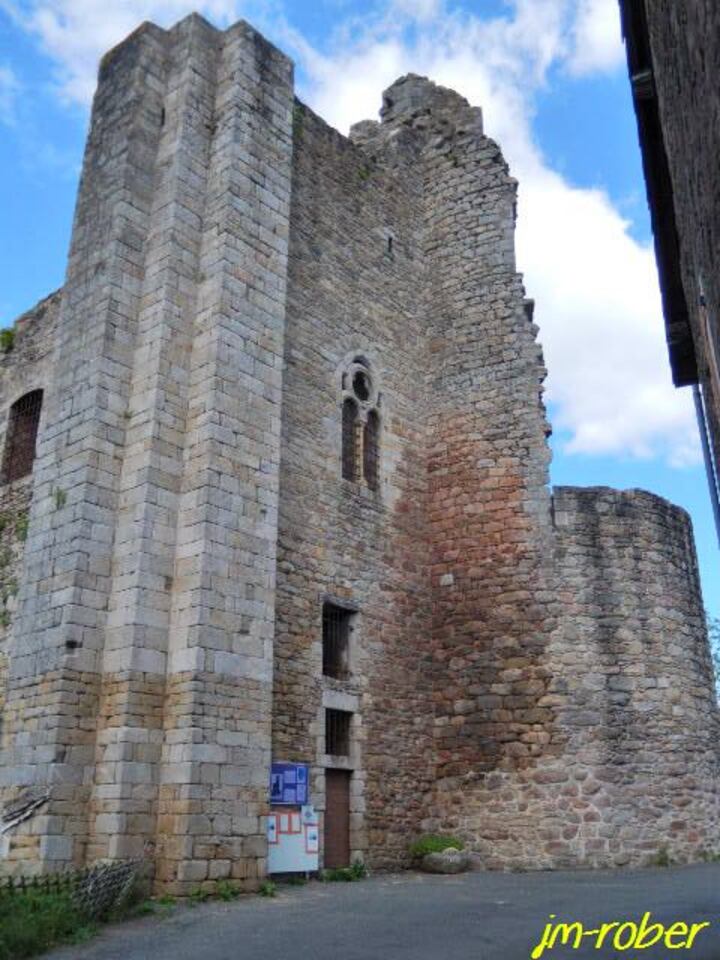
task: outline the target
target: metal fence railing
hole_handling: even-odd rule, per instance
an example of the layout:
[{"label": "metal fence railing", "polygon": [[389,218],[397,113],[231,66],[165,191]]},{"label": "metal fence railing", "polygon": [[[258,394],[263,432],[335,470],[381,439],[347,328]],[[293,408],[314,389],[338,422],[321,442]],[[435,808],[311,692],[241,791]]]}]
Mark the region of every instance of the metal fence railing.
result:
[{"label": "metal fence railing", "polygon": [[126,898],[140,870],[141,861],[125,861],[116,863],[98,864],[84,870],[63,872],[29,877],[9,877],[0,879],[0,900],[33,892],[51,894],[69,894],[78,908],[89,917],[96,918],[105,915]]}]

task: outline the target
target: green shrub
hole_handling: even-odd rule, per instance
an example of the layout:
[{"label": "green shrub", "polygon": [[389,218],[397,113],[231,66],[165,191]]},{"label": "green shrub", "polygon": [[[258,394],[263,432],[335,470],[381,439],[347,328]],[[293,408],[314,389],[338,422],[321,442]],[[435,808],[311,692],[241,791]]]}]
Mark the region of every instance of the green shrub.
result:
[{"label": "green shrub", "polygon": [[239,896],[241,891],[237,885],[227,880],[219,880],[216,886],[215,894],[220,900],[227,901],[233,900]]},{"label": "green shrub", "polygon": [[658,851],[652,862],[652,866],[663,867],[669,867],[673,864],[666,846],[662,846]]},{"label": "green shrub", "polygon": [[194,905],[205,902],[211,898],[212,892],[208,889],[197,887],[190,892],[188,899],[190,904]]},{"label": "green shrub", "polygon": [[276,894],[276,884],[271,880],[265,880],[260,885],[258,889],[259,896],[270,897],[274,897]]},{"label": "green shrub", "polygon": [[89,938],[95,930],[93,926],[75,905],[69,893],[50,893],[30,890],[24,893],[9,895],[0,895],[0,960],[23,960],[41,953],[56,945],[69,942],[77,943]]},{"label": "green shrub", "polygon": [[450,848],[458,850],[464,850],[464,843],[458,837],[439,835],[433,835],[429,834],[422,837],[410,845],[409,850],[412,857],[419,859],[430,853],[438,853]]},{"label": "green shrub", "polygon": [[0,350],[3,353],[8,353],[13,349],[15,337],[15,329],[11,327],[0,330]]}]

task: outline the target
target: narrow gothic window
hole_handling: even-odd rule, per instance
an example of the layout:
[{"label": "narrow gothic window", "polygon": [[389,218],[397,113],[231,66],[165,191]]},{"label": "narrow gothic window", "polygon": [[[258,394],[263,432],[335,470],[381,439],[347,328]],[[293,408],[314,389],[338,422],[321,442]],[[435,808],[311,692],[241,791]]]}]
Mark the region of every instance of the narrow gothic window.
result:
[{"label": "narrow gothic window", "polygon": [[42,405],[43,390],[34,390],[19,398],[10,408],[8,420],[2,470],[2,483],[10,483],[32,472],[35,456],[37,435]]},{"label": "narrow gothic window", "polygon": [[344,479],[357,480],[358,475],[357,460],[356,424],[358,417],[358,409],[356,404],[351,398],[345,398],[342,409],[342,475]]},{"label": "narrow gothic window", "polygon": [[345,367],[339,380],[342,396],[342,477],[374,491],[380,489],[380,457],[379,452],[381,420],[380,415],[382,397],[377,384],[376,377],[366,357],[358,353]]},{"label": "narrow gothic window", "polygon": [[378,486],[379,446],[380,423],[377,411],[371,410],[368,414],[364,429],[363,456],[363,468],[365,480],[369,489],[376,490]]}]

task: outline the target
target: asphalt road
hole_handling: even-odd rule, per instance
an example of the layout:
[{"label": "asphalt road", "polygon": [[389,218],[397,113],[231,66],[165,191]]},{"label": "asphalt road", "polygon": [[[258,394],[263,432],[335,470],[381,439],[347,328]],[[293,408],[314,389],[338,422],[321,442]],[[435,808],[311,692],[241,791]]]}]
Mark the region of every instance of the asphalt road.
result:
[{"label": "asphalt road", "polygon": [[710,921],[711,926],[698,933],[693,949],[669,950],[664,946],[618,952],[610,946],[598,950],[586,937],[580,950],[559,945],[543,954],[544,958],[615,958],[661,960],[679,956],[695,960],[720,960],[720,864],[636,871],[554,872],[520,874],[472,873],[454,877],[435,877],[412,874],[381,876],[354,883],[309,884],[305,887],[280,887],[276,898],[245,897],[230,903],[208,903],[195,907],[177,907],[167,919],[147,918],[107,928],[100,937],[81,947],[64,948],[49,955],[55,960],[331,960],[528,960],[552,913],[561,921],[581,921],[587,929],[608,921],[638,921],[647,910],[661,923]]}]

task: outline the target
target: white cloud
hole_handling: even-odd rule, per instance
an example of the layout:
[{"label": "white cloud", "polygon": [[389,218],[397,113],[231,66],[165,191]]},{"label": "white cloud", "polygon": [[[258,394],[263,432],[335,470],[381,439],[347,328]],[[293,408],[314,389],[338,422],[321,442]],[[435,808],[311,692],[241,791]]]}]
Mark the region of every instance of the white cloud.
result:
[{"label": "white cloud", "polygon": [[572,32],[573,51],[568,64],[571,72],[578,75],[614,70],[625,61],[625,54],[621,39],[619,5],[615,0],[578,0],[579,6]]},{"label": "white cloud", "polygon": [[126,36],[145,19],[167,27],[195,10],[219,24],[227,24],[240,16],[240,3],[236,0],[123,0],[117,2],[102,0],[20,0],[11,9],[15,21],[37,37],[45,53],[49,55],[57,66],[57,82],[60,93],[65,102],[90,104],[95,87],[98,63],[102,55]]},{"label": "white cloud", "polygon": [[17,98],[20,92],[20,83],[11,67],[8,64],[0,65],[0,122],[10,126],[14,125],[16,117],[16,106]]},{"label": "white cloud", "polygon": [[377,115],[381,90],[406,71],[424,73],[483,107],[487,132],[499,141],[520,183],[518,261],[535,306],[549,370],[547,388],[557,427],[569,435],[568,451],[596,454],[660,457],[675,465],[697,460],[698,450],[691,399],[671,386],[653,253],[633,240],[621,215],[603,192],[576,188],[547,166],[536,143],[532,126],[534,97],[545,84],[567,82],[567,76],[618,69],[622,56],[616,0],[513,0],[503,16],[485,17],[468,13],[441,0],[384,0],[362,15],[336,23],[327,52],[319,52],[285,23],[269,0],[251,6],[241,0],[131,0],[116,4],[92,0],[25,0],[18,15],[57,66],[63,97],[87,104],[94,86],[97,58],[145,18],[167,25],[194,9],[225,25],[242,11],[263,25],[273,11],[272,38],[294,55],[308,80],[301,94],[329,122],[345,131],[352,122]]}]

